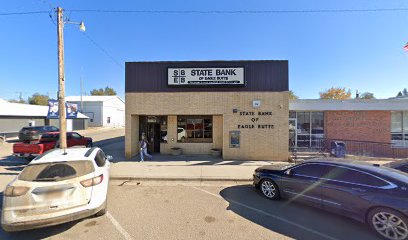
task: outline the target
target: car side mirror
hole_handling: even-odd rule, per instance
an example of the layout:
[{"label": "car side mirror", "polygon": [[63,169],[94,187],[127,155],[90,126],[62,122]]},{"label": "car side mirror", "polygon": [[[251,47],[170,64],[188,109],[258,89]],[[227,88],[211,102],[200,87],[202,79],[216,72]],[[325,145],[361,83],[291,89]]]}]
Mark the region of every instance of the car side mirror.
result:
[{"label": "car side mirror", "polygon": [[285,174],[290,176],[294,174],[293,173],[292,169],[287,169],[289,170],[285,171]]},{"label": "car side mirror", "polygon": [[111,161],[113,158],[111,155],[106,155],[106,160]]}]

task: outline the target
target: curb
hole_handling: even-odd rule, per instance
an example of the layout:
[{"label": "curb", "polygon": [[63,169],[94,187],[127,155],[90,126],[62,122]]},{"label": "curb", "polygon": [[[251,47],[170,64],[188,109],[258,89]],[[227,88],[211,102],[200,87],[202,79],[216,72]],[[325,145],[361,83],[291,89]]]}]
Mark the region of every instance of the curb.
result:
[{"label": "curb", "polygon": [[202,182],[203,181],[216,182],[220,181],[225,182],[251,182],[254,180],[251,178],[228,178],[212,177],[214,178],[208,177],[148,177],[128,176],[112,176],[111,175],[110,180],[133,181],[194,181],[198,181]]}]

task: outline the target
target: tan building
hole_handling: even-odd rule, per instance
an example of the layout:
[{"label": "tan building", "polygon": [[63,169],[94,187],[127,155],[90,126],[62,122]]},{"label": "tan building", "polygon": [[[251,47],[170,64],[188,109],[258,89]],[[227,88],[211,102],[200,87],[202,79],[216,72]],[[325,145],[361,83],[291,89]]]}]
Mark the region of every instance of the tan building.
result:
[{"label": "tan building", "polygon": [[138,142],[144,134],[150,143],[148,152],[167,154],[183,152],[181,154],[209,154],[220,151],[224,159],[267,160],[288,160],[288,118],[289,114],[288,105],[288,61],[200,61],[178,62],[126,62],[126,140],[125,149],[127,159],[139,153]]}]

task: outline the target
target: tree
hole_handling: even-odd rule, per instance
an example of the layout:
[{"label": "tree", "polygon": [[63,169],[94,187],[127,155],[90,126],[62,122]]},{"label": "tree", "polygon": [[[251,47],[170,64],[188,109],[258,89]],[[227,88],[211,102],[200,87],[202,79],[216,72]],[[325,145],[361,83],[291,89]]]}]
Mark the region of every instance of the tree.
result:
[{"label": "tree", "polygon": [[375,99],[375,97],[373,93],[369,92],[365,92],[361,94],[359,98],[362,99]]},{"label": "tree", "polygon": [[346,91],[345,88],[333,87],[323,92],[319,92],[320,98],[321,99],[332,99],[341,100],[350,99],[351,97],[351,92],[350,90]]},{"label": "tree", "polygon": [[115,95],[117,94],[115,90],[114,89],[107,86],[106,85],[105,89],[101,88],[97,89],[94,89],[89,93],[93,96],[110,96]]},{"label": "tree", "polygon": [[404,88],[403,91],[399,91],[396,97],[399,98],[404,97],[408,97],[408,92],[407,88]]},{"label": "tree", "polygon": [[29,104],[38,105],[42,105],[47,106],[48,104],[49,97],[47,95],[43,95],[38,93],[35,93],[32,95],[33,96],[28,98],[28,102]]},{"label": "tree", "polygon": [[289,92],[289,98],[290,100],[294,100],[299,99],[299,98],[291,89]]}]

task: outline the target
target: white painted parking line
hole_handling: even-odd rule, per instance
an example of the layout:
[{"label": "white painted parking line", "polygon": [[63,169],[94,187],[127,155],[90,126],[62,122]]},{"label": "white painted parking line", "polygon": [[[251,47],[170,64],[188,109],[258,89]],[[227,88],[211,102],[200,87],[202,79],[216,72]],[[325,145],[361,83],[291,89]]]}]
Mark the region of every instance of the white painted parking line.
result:
[{"label": "white painted parking line", "polygon": [[133,239],[130,235],[117,221],[108,211],[106,214],[106,215],[108,218],[113,224],[116,228],[122,235],[126,240],[133,240]]},{"label": "white painted parking line", "polygon": [[335,238],[327,235],[314,230],[304,226],[291,221],[286,219],[269,213],[253,207],[247,205],[233,200],[232,199],[224,198],[219,195],[210,192],[200,188],[193,186],[191,187],[195,189],[213,196],[223,200],[226,201],[233,203],[240,206],[251,210],[256,212],[286,223],[294,226],[303,230],[307,231],[324,238],[332,240],[338,240]]}]

